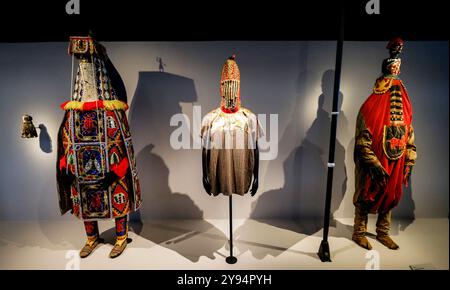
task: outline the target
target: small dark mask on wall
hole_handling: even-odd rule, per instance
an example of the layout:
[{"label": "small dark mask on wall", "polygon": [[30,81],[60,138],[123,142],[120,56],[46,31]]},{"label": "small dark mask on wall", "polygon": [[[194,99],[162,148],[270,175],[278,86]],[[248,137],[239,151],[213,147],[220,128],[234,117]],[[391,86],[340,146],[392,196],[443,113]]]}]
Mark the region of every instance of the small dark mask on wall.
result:
[{"label": "small dark mask on wall", "polygon": [[38,137],[38,135],[35,127],[32,121],[32,117],[28,115],[23,115],[22,120],[22,132],[21,137],[24,138],[33,138]]}]

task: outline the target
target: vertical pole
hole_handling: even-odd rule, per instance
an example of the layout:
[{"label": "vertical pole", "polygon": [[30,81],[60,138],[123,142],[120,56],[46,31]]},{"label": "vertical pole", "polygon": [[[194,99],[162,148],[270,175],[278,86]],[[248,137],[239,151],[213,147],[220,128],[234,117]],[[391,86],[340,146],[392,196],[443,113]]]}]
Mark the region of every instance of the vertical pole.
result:
[{"label": "vertical pole", "polygon": [[226,258],[226,262],[229,264],[234,264],[237,262],[237,258],[233,256],[233,235],[232,216],[232,194],[230,194],[229,197],[229,238],[230,254],[231,255]]},{"label": "vertical pole", "polygon": [[342,0],[340,2],[341,8],[340,19],[339,23],[340,31],[337,45],[336,54],[335,73],[333,95],[333,101],[331,117],[331,128],[329,148],[328,168],[327,177],[326,198],[325,203],[324,216],[323,239],[319,248],[318,255],[322,262],[331,262],[328,240],[330,216],[331,201],[332,195],[333,174],[334,166],[335,148],[336,138],[337,120],[339,112],[338,104],[339,100],[340,83],[343,47],[344,25],[344,4]]}]

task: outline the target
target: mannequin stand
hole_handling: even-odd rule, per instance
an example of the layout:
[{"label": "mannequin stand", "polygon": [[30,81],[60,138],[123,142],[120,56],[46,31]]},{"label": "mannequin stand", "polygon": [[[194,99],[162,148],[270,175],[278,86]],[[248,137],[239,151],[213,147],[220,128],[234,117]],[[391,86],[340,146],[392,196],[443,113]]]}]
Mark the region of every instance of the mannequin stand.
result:
[{"label": "mannequin stand", "polygon": [[334,160],[335,154],[336,134],[339,109],[338,105],[339,99],[341,72],[343,48],[344,28],[344,5],[341,1],[341,10],[340,29],[336,52],[335,75],[334,81],[333,96],[331,119],[331,126],[329,152],[327,180],[326,196],[324,216],[323,239],[317,254],[322,262],[331,262],[330,251],[328,240],[330,217],[331,202],[332,196],[333,170],[335,165]]},{"label": "mannequin stand", "polygon": [[229,264],[234,264],[237,262],[237,258],[233,256],[233,235],[232,216],[232,194],[230,194],[229,199],[229,237],[230,255],[226,258],[226,262]]}]

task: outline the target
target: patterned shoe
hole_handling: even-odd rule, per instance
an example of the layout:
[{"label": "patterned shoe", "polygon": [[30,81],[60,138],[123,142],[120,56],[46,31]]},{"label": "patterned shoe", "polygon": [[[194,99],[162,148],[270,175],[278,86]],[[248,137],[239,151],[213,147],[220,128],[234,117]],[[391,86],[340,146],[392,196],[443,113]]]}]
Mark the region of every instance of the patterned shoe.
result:
[{"label": "patterned shoe", "polygon": [[103,240],[99,238],[98,238],[93,241],[90,241],[88,240],[85,245],[81,250],[79,254],[81,258],[85,258],[91,254],[100,242],[101,244]]},{"label": "patterned shoe", "polygon": [[390,249],[395,250],[399,249],[399,247],[388,235],[382,234],[384,235],[377,235],[376,239],[385,246]]},{"label": "patterned shoe", "polygon": [[365,236],[357,236],[353,235],[352,238],[353,241],[357,244],[363,248],[368,249],[366,250],[371,250],[372,248],[371,244],[369,242]]},{"label": "patterned shoe", "polygon": [[111,258],[115,258],[121,255],[127,245],[127,239],[124,239],[122,242],[118,241],[117,240],[114,246],[110,253],[109,257]]}]

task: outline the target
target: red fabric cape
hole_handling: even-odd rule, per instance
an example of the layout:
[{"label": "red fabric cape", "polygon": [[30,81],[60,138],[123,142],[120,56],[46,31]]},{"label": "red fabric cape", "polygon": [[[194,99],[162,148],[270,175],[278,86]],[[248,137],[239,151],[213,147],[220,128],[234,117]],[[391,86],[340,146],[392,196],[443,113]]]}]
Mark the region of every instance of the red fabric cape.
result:
[{"label": "red fabric cape", "polygon": [[[371,94],[361,107],[360,111],[366,126],[372,135],[372,149],[384,168],[389,173],[389,179],[385,188],[381,188],[377,185],[371,186],[372,181],[368,175],[361,195],[363,199],[369,207],[369,211],[373,213],[380,212],[386,212],[396,206],[401,198],[402,194],[402,188],[403,174],[406,152],[399,160],[389,160],[386,156],[383,150],[383,131],[384,125],[390,126],[390,90],[382,94]],[[409,130],[412,120],[412,109],[409,97],[403,83],[398,79],[393,79],[392,86],[399,85],[402,96],[404,124],[407,126],[407,138],[409,135]]]}]

